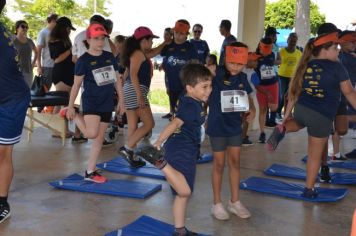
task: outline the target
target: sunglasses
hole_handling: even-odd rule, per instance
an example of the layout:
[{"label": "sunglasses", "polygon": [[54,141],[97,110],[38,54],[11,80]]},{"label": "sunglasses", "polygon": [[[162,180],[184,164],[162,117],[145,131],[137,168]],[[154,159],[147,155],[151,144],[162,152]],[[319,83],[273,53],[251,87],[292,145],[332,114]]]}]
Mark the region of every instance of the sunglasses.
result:
[{"label": "sunglasses", "polygon": [[20,27],[23,29],[27,29],[30,28],[26,25],[21,25]]},{"label": "sunglasses", "polygon": [[192,32],[197,33],[201,33],[203,32],[199,30],[195,30]]}]

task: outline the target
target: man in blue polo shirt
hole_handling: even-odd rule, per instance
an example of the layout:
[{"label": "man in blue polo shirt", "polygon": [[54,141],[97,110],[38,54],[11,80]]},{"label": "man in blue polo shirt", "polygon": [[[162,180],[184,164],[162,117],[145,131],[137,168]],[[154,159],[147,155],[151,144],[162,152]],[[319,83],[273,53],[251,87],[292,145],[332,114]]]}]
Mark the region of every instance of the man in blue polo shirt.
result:
[{"label": "man in blue polo shirt", "polygon": [[[19,69],[17,52],[13,45],[9,34],[1,22],[0,23],[0,49],[1,53],[0,62],[0,142],[0,224],[10,216],[10,207],[7,200],[10,186],[13,176],[12,153],[14,144],[18,143],[20,140],[27,108],[30,101],[30,93],[29,88],[24,79],[22,74]],[[0,0],[0,15],[5,5],[7,0]]]},{"label": "man in blue polo shirt", "polygon": [[229,44],[237,41],[237,38],[231,34],[231,27],[232,25],[230,20],[227,20],[225,19],[221,21],[219,29],[220,30],[220,34],[225,37],[221,47],[219,61],[218,65],[219,64],[220,66],[224,65],[225,59],[225,47]]}]

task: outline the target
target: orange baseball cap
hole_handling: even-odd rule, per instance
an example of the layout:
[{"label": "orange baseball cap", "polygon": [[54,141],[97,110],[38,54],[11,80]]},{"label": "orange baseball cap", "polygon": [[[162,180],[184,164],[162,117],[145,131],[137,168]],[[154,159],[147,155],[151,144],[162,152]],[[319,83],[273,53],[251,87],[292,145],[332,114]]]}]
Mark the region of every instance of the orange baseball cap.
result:
[{"label": "orange baseball cap", "polygon": [[174,28],[173,28],[175,32],[180,33],[185,33],[185,34],[189,33],[190,26],[188,24],[181,22],[177,21],[175,24]]},{"label": "orange baseball cap", "polygon": [[103,25],[95,23],[96,24],[92,24],[87,28],[86,32],[86,36],[88,39],[91,38],[101,36],[109,37],[109,36],[106,31]]},{"label": "orange baseball cap", "polygon": [[314,46],[319,46],[329,42],[338,43],[339,43],[339,36],[338,38],[339,33],[337,32],[331,32],[333,33],[323,34],[315,39],[313,43]]},{"label": "orange baseball cap", "polygon": [[225,52],[226,52],[225,62],[228,63],[235,63],[239,64],[246,65],[248,60],[248,48],[244,47],[230,46],[226,46]]},{"label": "orange baseball cap", "polygon": [[259,46],[260,51],[262,55],[266,55],[265,56],[270,54],[272,53],[273,45],[274,44],[266,44],[260,41]]}]

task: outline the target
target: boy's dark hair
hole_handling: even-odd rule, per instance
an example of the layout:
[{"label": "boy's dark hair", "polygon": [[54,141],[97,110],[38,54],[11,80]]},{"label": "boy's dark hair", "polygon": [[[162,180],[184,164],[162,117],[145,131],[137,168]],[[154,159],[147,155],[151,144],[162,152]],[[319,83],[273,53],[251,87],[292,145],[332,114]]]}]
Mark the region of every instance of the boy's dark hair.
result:
[{"label": "boy's dark hair", "polygon": [[125,41],[126,37],[122,35],[118,35],[116,36],[115,37],[115,42],[122,43]]},{"label": "boy's dark hair", "polygon": [[58,17],[58,15],[53,13],[51,14],[47,17],[47,23],[52,23],[50,22],[54,20],[55,21],[57,21]]},{"label": "boy's dark hair", "polygon": [[226,19],[225,19],[221,21],[220,26],[221,27],[225,28],[227,31],[230,31],[232,26],[231,21]]},{"label": "boy's dark hair", "polygon": [[208,57],[213,61],[211,62],[215,65],[217,65],[217,56],[214,54],[209,54]]},{"label": "boy's dark hair", "polygon": [[202,29],[203,31],[203,26],[201,24],[197,23],[193,26],[193,30],[195,27],[198,27]]},{"label": "boy's dark hair", "polygon": [[188,85],[193,87],[200,82],[204,81],[208,81],[212,79],[212,75],[209,69],[203,65],[199,63],[189,63],[184,66],[183,67],[180,72],[180,79],[182,83],[183,87],[185,87]]}]

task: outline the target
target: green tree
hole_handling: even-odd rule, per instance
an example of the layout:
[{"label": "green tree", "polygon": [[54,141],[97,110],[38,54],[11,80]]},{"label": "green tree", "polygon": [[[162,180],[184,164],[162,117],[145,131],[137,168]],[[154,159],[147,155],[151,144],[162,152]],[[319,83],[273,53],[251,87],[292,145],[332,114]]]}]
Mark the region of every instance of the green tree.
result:
[{"label": "green tree", "polygon": [[0,22],[5,25],[5,26],[9,32],[12,31],[15,23],[8,17],[6,15],[6,6],[3,10],[1,15],[0,16]]},{"label": "green tree", "polygon": [[[87,0],[86,5],[80,5],[73,0],[15,0],[16,4],[14,8],[24,14],[24,20],[28,22],[29,26],[29,36],[32,38],[36,38],[38,33],[46,24],[46,19],[49,14],[54,13],[58,14],[60,16],[66,16],[70,18],[74,26],[86,26],[86,23],[91,16],[94,12],[94,0]],[[97,7],[96,8],[96,13],[106,16],[110,14],[104,6],[107,1],[103,0],[96,0]]]},{"label": "green tree", "polygon": [[[281,28],[290,29],[294,28],[295,24],[296,6],[296,0],[280,0],[276,2],[267,2],[266,6],[265,19],[265,28],[268,26],[273,26],[277,28]],[[310,25],[312,34],[316,34],[318,26],[325,22],[325,15],[320,13],[317,5],[311,2],[310,7]]]}]

